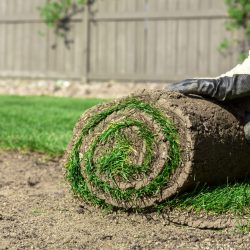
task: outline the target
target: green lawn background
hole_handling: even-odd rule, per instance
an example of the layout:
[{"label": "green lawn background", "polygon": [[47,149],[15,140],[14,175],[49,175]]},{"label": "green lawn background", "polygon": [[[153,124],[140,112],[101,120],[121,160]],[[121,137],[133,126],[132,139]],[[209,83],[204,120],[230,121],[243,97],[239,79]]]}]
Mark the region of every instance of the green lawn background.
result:
[{"label": "green lawn background", "polygon": [[59,155],[63,153],[71,136],[73,128],[80,115],[87,109],[103,101],[100,99],[81,99],[56,97],[38,96],[0,96],[0,147],[8,149],[24,149],[32,151],[36,151],[46,153],[52,155]]}]

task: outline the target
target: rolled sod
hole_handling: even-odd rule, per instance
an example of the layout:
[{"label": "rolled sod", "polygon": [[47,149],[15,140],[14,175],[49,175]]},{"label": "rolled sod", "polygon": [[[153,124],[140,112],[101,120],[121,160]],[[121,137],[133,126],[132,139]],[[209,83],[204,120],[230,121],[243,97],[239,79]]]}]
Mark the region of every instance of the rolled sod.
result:
[{"label": "rolled sod", "polygon": [[244,137],[242,119],[244,111],[241,105],[224,103],[219,103],[196,96],[188,97],[180,94],[161,91],[143,92],[93,107],[83,114],[76,125],[73,133],[73,137],[68,147],[66,155],[66,177],[75,194],[89,202],[103,207],[110,206],[128,209],[133,208],[145,208],[154,206],[184,191],[193,189],[200,185],[218,185],[250,177],[250,147]]}]

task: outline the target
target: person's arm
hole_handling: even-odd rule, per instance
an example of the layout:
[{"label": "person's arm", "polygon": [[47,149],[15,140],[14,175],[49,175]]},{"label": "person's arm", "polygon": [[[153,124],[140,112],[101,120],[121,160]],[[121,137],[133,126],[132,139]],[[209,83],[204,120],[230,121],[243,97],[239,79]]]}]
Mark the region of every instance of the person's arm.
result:
[{"label": "person's arm", "polygon": [[206,96],[214,98],[221,101],[234,99],[241,98],[246,96],[250,96],[250,69],[248,74],[238,74],[231,76],[225,76],[213,79],[187,79],[177,83],[167,85],[166,90],[172,91],[176,91],[185,94],[194,94]]},{"label": "person's arm", "polygon": [[166,85],[166,90],[180,92],[184,94],[193,94],[202,95],[214,98],[221,101],[234,99],[241,98],[246,96],[250,96],[250,51],[249,56],[243,63],[236,66],[231,70],[214,79],[188,79],[177,83],[171,84]]}]

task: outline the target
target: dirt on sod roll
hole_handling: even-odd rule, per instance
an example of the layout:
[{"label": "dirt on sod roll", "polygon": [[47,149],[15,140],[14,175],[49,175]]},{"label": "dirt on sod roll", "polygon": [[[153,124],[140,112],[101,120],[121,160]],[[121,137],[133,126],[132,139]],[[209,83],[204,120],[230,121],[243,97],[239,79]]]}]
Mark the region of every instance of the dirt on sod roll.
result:
[{"label": "dirt on sod roll", "polygon": [[245,140],[242,123],[242,119],[244,111],[241,105],[235,104],[218,103],[195,96],[185,96],[180,94],[161,91],[148,92],[144,91],[125,98],[93,107],[83,114],[76,125],[73,137],[66,154],[66,177],[75,193],[80,197],[89,202],[103,207],[110,206],[128,209],[133,208],[145,208],[154,206],[184,191],[193,189],[199,184],[217,185],[249,177],[250,173],[249,161],[250,147]]}]

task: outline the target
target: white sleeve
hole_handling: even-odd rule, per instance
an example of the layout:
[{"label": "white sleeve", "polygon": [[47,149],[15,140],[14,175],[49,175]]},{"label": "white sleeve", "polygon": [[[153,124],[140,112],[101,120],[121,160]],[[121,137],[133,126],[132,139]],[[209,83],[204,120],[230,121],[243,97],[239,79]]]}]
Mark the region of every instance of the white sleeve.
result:
[{"label": "white sleeve", "polygon": [[240,74],[246,74],[250,75],[250,52],[249,50],[249,54],[248,56],[244,61],[242,64],[239,64],[229,71],[219,76],[220,77],[229,76],[227,77],[232,77],[233,75]]}]

